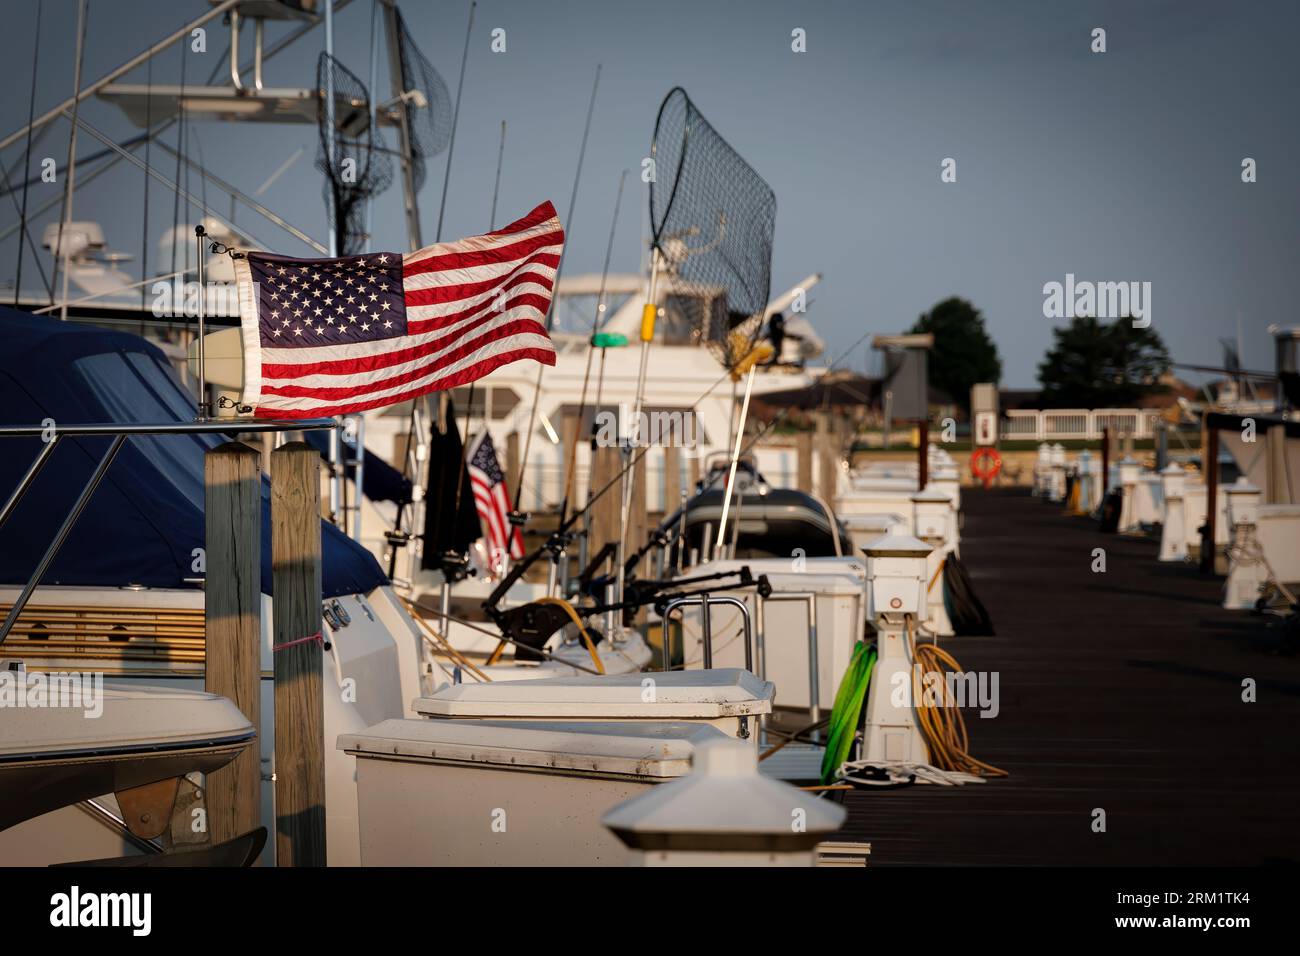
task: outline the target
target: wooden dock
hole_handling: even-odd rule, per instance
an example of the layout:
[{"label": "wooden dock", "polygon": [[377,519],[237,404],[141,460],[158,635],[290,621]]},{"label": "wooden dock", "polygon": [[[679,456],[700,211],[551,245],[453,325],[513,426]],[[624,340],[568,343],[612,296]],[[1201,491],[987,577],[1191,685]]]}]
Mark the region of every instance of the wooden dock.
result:
[{"label": "wooden dock", "polygon": [[[871,865],[950,865],[1259,864],[1300,860],[1300,658],[1284,655],[1279,635],[1261,617],[1220,608],[1222,579],[1202,577],[1192,564],[1159,564],[1154,540],[1100,534],[1092,521],[1063,515],[1060,508],[1018,490],[965,490],[962,553],[998,633],[995,637],[953,638],[941,642],[967,670],[999,671],[1001,712],[993,720],[965,711],[974,755],[1010,771],[1010,778],[957,788],[926,786],[845,795],[850,819],[838,838],[872,843]],[[1092,573],[1093,548],[1105,548],[1107,572]],[[1244,704],[1242,681],[1255,680],[1258,702]],[[1093,832],[1094,809],[1105,810],[1106,832]]]}]

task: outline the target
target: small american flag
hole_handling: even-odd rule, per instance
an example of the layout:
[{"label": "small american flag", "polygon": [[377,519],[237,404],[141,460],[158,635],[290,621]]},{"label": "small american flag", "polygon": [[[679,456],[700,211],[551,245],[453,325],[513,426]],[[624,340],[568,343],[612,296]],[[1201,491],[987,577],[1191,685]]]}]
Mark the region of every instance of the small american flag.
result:
[{"label": "small american flag", "polygon": [[235,262],[244,350],[243,402],[259,418],[327,417],[386,406],[477,380],[500,366],[526,358],[554,366],[555,352],[544,325],[565,237],[554,207],[548,201],[514,223],[490,234],[434,245],[409,254],[376,253],[332,259],[299,259],[253,251]]},{"label": "small american flag", "polygon": [[485,429],[472,446],[468,455],[467,468],[478,514],[486,533],[492,564],[496,566],[498,556],[507,555],[514,560],[524,557],[522,534],[519,529],[509,524],[508,516],[511,509],[505,476],[500,466],[493,441]]}]

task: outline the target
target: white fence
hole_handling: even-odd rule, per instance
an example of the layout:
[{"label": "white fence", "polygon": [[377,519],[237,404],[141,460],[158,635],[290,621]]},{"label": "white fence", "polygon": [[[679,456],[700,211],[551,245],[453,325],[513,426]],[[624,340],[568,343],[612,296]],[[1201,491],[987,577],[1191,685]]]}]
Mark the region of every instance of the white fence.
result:
[{"label": "white fence", "polygon": [[1160,413],[1152,410],[1126,409],[1057,409],[1045,410],[1017,409],[1005,411],[1001,427],[1001,437],[1005,440],[1100,440],[1104,428],[1109,428],[1113,434],[1131,435],[1136,439],[1153,438],[1154,432],[1153,425]]}]

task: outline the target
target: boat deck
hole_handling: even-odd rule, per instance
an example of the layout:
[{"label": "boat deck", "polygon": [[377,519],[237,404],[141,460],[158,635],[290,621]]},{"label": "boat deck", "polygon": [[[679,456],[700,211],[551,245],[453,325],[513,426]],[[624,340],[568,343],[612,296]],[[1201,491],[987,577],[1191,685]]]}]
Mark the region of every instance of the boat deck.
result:
[{"label": "boat deck", "polygon": [[[998,635],[943,641],[965,669],[999,671],[1001,712],[994,720],[965,711],[973,755],[1010,771],[1011,777],[958,788],[919,786],[890,791],[846,793],[849,821],[837,838],[871,842],[871,865],[990,864],[1245,864],[1300,861],[1300,827],[1295,826],[1300,795],[1300,658],[1283,654],[1279,632],[1254,615],[1220,608],[1222,580],[1202,577],[1191,564],[1158,564],[1154,540],[1099,533],[1094,522],[1061,514],[1060,508],[1018,490],[965,491],[962,553]],[[1242,702],[1242,680],[1249,677],[1257,684],[1257,703]],[[1107,573],[1090,571],[1096,547],[1106,548]],[[1106,810],[1106,833],[1092,832],[1094,807]]]}]

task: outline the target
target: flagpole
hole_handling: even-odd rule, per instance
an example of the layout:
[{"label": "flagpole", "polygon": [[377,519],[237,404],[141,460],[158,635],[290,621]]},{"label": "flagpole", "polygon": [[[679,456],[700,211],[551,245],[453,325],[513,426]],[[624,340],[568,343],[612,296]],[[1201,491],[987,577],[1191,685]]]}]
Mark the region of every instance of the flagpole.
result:
[{"label": "flagpole", "polygon": [[205,228],[201,222],[195,228],[197,257],[196,268],[199,291],[198,302],[198,340],[197,344],[198,368],[198,413],[195,421],[205,421],[210,416],[206,393],[205,348],[205,265],[203,251],[203,241],[205,234]]}]

